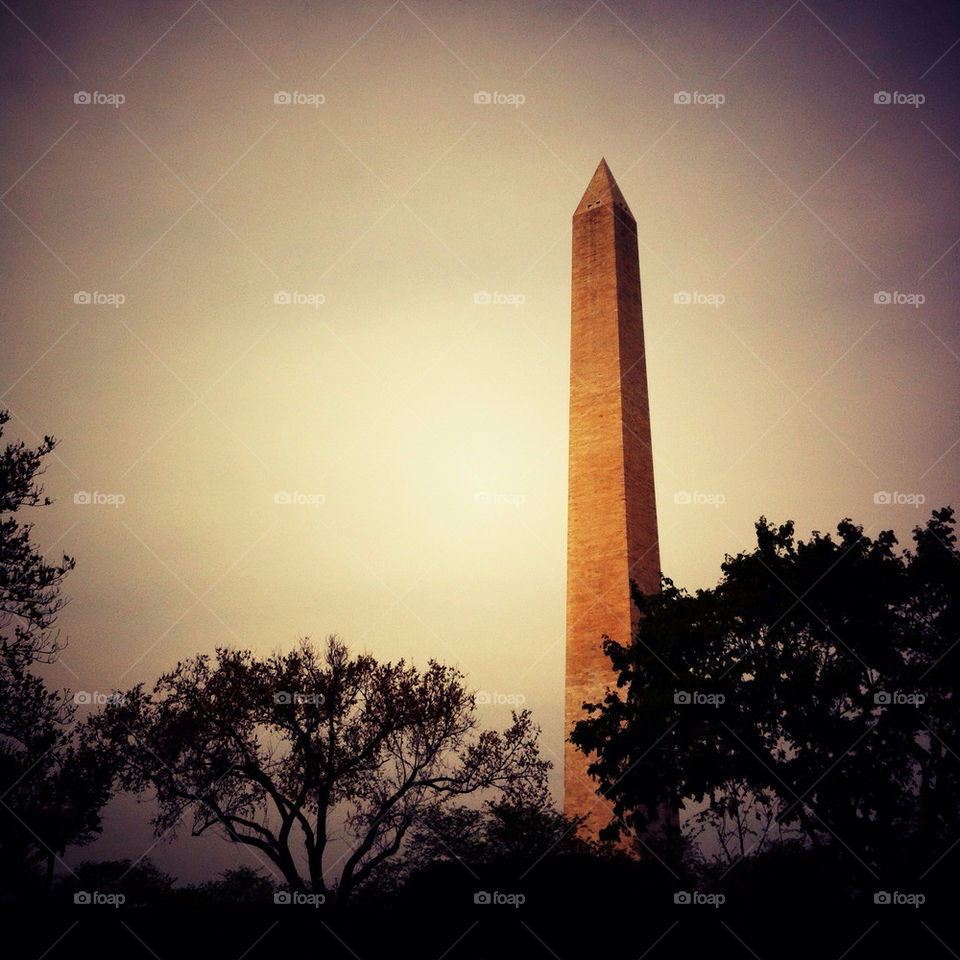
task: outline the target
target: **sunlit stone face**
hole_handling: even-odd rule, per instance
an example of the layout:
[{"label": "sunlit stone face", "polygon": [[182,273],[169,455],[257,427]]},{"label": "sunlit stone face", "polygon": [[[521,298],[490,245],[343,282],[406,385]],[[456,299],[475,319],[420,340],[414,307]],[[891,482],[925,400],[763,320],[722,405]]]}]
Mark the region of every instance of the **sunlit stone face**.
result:
[{"label": "sunlit stone face", "polygon": [[[605,162],[601,161],[573,217],[570,415],[565,716],[566,732],[583,716],[582,702],[601,700],[604,688],[616,679],[600,644],[604,634],[624,644],[629,640],[633,612],[629,592],[631,577],[647,592],[659,589],[659,556],[643,334],[636,223]],[[586,774],[587,758],[568,743],[565,748],[564,808],[568,816],[593,812],[587,828],[594,832],[609,820],[610,807],[596,796],[594,784]]]}]

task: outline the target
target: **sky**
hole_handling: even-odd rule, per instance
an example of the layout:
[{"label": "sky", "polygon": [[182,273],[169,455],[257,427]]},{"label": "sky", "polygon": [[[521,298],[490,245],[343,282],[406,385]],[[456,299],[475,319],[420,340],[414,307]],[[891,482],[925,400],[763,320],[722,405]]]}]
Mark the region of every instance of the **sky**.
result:
[{"label": "sky", "polygon": [[[0,405],[13,415],[6,434],[35,445],[46,433],[60,439],[43,481],[55,504],[36,514],[35,540],[47,557],[75,556],[59,626],[69,645],[44,675],[50,684],[96,695],[153,681],[180,659],[230,645],[267,653],[336,632],[355,650],[423,665],[432,657],[461,667],[471,688],[523,700],[543,727],[542,744],[561,786],[571,216],[601,156],[606,158],[637,220],[663,573],[688,590],[716,585],[724,555],[751,549],[756,519],[793,520],[801,538],[850,517],[872,535],[893,528],[904,546],[932,509],[957,501],[960,458],[957,79],[960,72],[960,11],[954,5],[841,2],[435,2],[229,4],[214,1],[2,3],[2,276]],[[66,859],[135,856],[150,845],[149,809],[118,802],[109,809],[103,839]],[[149,853],[185,881],[238,858],[221,842],[187,838]],[[505,727],[510,707],[494,696],[482,720]]]}]

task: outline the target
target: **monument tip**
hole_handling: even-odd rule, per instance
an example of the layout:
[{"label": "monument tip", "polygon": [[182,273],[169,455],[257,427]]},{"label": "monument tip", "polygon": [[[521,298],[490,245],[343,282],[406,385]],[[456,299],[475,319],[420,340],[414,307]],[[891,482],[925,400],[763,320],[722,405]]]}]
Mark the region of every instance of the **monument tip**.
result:
[{"label": "monument tip", "polygon": [[631,219],[635,219],[604,157],[602,157],[575,211],[574,216],[599,205],[612,204],[618,207],[628,215]]}]

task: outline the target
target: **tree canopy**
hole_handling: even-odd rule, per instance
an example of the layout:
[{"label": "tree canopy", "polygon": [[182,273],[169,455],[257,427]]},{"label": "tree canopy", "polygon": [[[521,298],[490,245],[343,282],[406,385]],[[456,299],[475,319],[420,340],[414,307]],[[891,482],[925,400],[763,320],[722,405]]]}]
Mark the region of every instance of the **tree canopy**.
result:
[{"label": "tree canopy", "polygon": [[[8,442],[0,455],[0,867],[4,884],[14,890],[31,878],[37,865],[45,862],[49,889],[55,856],[62,855],[68,844],[82,845],[95,838],[101,828],[100,812],[109,795],[111,775],[99,753],[84,747],[76,740],[75,705],[59,691],[50,691],[31,667],[54,661],[62,645],[56,627],[57,615],[65,603],[60,590],[64,576],[74,567],[74,559],[64,555],[59,563],[49,564],[37,550],[32,537],[33,524],[23,518],[26,511],[51,504],[39,482],[44,458],[53,450],[57,441],[48,436],[34,449],[21,442]],[[9,412],[0,410],[0,438]]]},{"label": "tree canopy", "polygon": [[[123,787],[134,791],[155,790],[158,803],[155,825],[158,833],[175,830],[189,811],[195,836],[217,828],[230,840],[256,849],[281,873],[292,890],[325,892],[332,887],[342,901],[400,849],[408,832],[451,800],[491,790],[506,800],[542,804],[547,798],[546,774],[550,763],[539,758],[536,729],[528,711],[513,715],[513,724],[502,733],[479,728],[473,699],[457,669],[431,661],[423,672],[405,663],[380,663],[366,653],[352,657],[341,640],[331,636],[322,649],[305,640],[290,653],[259,657],[247,650],[218,649],[214,659],[204,654],[182,662],[158,680],[150,694],[140,684],[88,721],[96,743],[115,752]],[[326,874],[335,867],[324,860],[338,824],[351,848],[340,860],[334,882]]]},{"label": "tree canopy", "polygon": [[618,816],[604,831],[609,836],[648,830],[660,807],[678,809],[683,802],[699,810],[699,823],[715,827],[723,851],[731,860],[746,856],[774,838],[792,837],[814,847],[842,848],[876,878],[907,859],[928,864],[957,840],[960,821],[960,771],[955,700],[960,652],[960,563],[951,508],[943,508],[913,532],[914,548],[898,554],[894,534],[886,530],[873,539],[848,519],[839,522],[836,537],[815,531],[807,542],[795,539],[792,522],[777,526],[762,519],[756,524],[757,548],[724,560],[719,586],[690,595],[663,577],[661,592],[647,596],[632,586],[641,615],[631,644],[604,643],[619,680],[601,703],[585,705],[589,715],[575,725],[571,740],[594,759],[589,769]]}]

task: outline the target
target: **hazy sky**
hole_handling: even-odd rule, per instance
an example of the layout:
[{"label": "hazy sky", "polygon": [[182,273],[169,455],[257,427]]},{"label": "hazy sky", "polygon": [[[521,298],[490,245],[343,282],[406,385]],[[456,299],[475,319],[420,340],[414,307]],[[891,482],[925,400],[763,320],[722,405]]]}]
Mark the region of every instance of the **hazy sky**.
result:
[{"label": "hazy sky", "polygon": [[[893,527],[904,544],[933,507],[957,501],[960,456],[957,77],[960,70],[960,14],[954,4],[615,2],[149,3],[95,1],[76,5],[17,0],[2,6],[2,337],[0,406],[11,409],[10,437],[61,439],[44,481],[56,504],[36,517],[38,546],[77,557],[60,626],[70,642],[48,682],[99,693],[154,679],[180,658],[228,644],[268,652],[333,632],[381,657],[458,663],[475,689],[522,695],[543,726],[546,754],[561,757],[571,213],[603,154],[638,221],[663,571],[688,589],[716,584],[723,555],[750,548],[756,518],[794,519],[801,537],[850,516],[871,534]],[[123,811],[108,819],[103,841],[70,857],[137,855],[120,833]],[[151,855],[186,879],[208,874],[210,866],[158,848]],[[483,718],[502,727],[510,707],[488,706]],[[221,851],[224,843],[186,839],[187,850]]]}]

